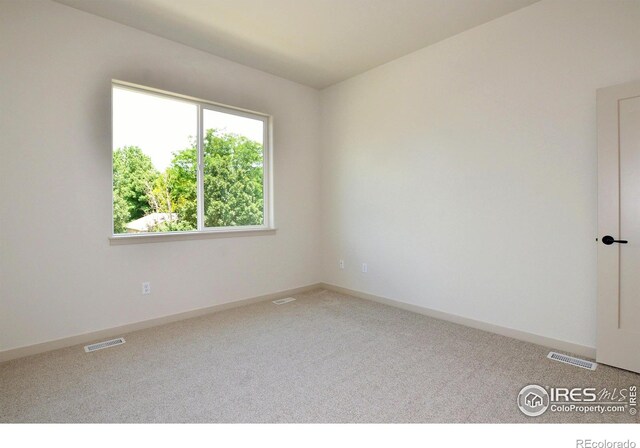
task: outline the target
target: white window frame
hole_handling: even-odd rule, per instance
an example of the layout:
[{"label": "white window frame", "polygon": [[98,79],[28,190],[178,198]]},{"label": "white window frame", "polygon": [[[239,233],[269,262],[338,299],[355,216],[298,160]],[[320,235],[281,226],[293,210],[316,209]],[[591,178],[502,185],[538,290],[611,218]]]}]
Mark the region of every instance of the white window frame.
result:
[{"label": "white window frame", "polygon": [[[152,232],[131,234],[127,233],[117,234],[113,233],[113,110],[112,108],[111,181],[111,195],[112,209],[110,226],[111,232],[110,240],[112,244],[132,242],[146,242],[221,236],[234,236],[267,234],[275,232],[273,209],[272,135],[273,119],[271,115],[226,105],[198,98],[118,80],[111,80],[111,92],[115,88],[125,89],[137,92],[189,103],[197,106],[197,149],[198,155],[197,178],[197,229],[189,231],[163,232]],[[245,226],[205,227],[204,222],[204,169],[202,144],[204,139],[203,119],[204,109],[263,121],[263,225]]]}]

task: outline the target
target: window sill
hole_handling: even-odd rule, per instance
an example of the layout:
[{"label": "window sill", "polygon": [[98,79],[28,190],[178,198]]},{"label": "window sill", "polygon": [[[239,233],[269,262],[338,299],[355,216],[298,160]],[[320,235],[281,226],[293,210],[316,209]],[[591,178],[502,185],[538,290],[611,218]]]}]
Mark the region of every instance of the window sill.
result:
[{"label": "window sill", "polygon": [[148,243],[164,242],[201,239],[240,237],[272,235],[276,233],[277,228],[255,227],[246,227],[248,228],[226,229],[219,229],[199,231],[177,232],[138,234],[128,234],[112,235],[109,239],[110,245],[122,245]]}]

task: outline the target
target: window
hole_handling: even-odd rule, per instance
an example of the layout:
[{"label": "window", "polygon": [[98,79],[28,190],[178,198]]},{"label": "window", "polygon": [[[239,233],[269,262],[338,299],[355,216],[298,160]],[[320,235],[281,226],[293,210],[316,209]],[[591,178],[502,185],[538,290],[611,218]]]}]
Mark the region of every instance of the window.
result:
[{"label": "window", "polygon": [[113,236],[128,236],[182,232],[216,232],[234,230],[261,230],[270,228],[269,197],[269,116],[224,106],[201,100],[114,81],[112,87],[113,141]]}]

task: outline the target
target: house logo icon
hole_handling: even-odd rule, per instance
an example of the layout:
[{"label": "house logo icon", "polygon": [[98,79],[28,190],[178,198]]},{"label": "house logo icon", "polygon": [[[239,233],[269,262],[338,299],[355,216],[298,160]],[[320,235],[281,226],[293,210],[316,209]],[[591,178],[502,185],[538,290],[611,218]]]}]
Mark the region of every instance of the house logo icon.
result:
[{"label": "house logo icon", "polygon": [[528,406],[533,407],[537,407],[541,405],[543,401],[541,397],[535,393],[533,392],[529,392],[529,393],[525,398],[525,402]]},{"label": "house logo icon", "polygon": [[526,415],[532,417],[540,416],[548,409],[550,400],[548,392],[542,387],[538,385],[528,385],[521,389],[518,395],[517,403],[521,412]]}]

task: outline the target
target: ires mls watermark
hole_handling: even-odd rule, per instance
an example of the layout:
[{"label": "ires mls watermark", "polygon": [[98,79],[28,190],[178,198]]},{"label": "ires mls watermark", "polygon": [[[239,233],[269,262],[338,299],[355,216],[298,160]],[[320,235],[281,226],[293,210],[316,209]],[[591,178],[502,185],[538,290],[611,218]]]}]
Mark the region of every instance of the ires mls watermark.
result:
[{"label": "ires mls watermark", "polygon": [[562,387],[544,387],[537,385],[527,385],[520,390],[517,399],[518,406],[522,413],[530,417],[537,417],[548,411],[557,412],[600,413],[627,413],[635,417],[638,411],[637,394],[637,386],[633,385],[626,388],[612,388],[614,389],[587,387],[566,388]]}]

